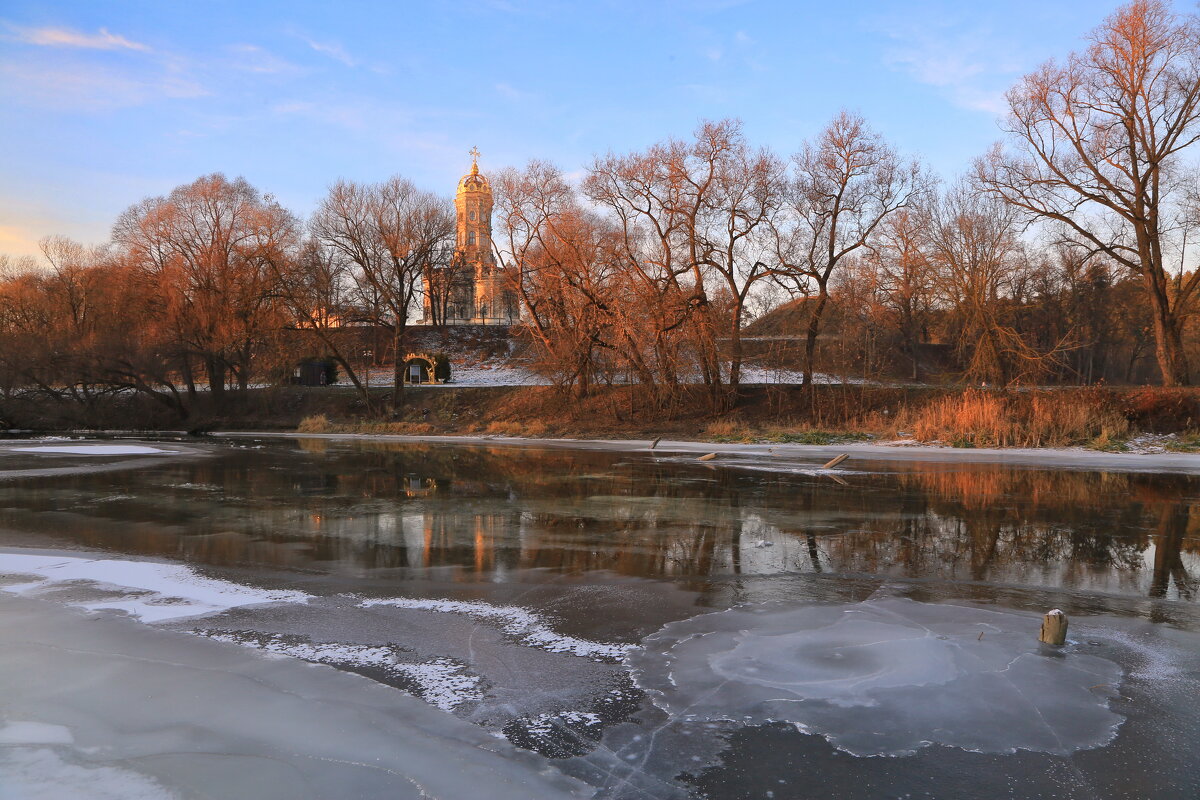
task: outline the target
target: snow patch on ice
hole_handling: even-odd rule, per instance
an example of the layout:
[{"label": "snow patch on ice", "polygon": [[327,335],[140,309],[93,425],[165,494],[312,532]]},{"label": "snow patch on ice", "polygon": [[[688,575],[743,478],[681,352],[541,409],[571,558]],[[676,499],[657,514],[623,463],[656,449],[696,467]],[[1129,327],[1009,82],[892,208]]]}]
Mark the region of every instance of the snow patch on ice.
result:
[{"label": "snow patch on ice", "polygon": [[74,743],[74,737],[68,727],[60,725],[31,721],[12,720],[0,728],[0,745],[68,745]]},{"label": "snow patch on ice", "polygon": [[0,797],[24,800],[63,800],[67,798],[86,798],[90,800],[166,800],[179,797],[151,778],[133,770],[109,766],[84,766],[66,761],[55,751],[45,748],[0,748],[0,773],[3,779]]},{"label": "snow patch on ice", "polygon": [[16,452],[42,454],[62,454],[92,456],[125,455],[167,454],[172,451],[141,445],[78,444],[80,445],[60,445],[6,448],[11,452]]},{"label": "snow patch on ice", "polygon": [[187,567],[154,562],[0,553],[0,574],[38,577],[35,582],[0,585],[0,589],[15,594],[35,594],[79,581],[126,594],[110,600],[76,602],[71,604],[91,611],[120,610],[148,624],[218,613],[242,606],[278,603],[307,603],[312,597],[299,591],[258,589],[226,581],[202,577]]},{"label": "snow patch on ice", "polygon": [[517,606],[499,606],[480,601],[460,601],[436,599],[402,598],[369,599],[359,603],[360,607],[386,606],[443,613],[461,614],[499,624],[504,632],[517,638],[527,645],[555,653],[566,653],[598,661],[617,661],[623,658],[632,646],[597,642],[554,632],[536,613]]},{"label": "snow patch on ice", "polygon": [[397,659],[397,649],[393,646],[367,645],[334,642],[318,643],[291,640],[276,634],[196,630],[192,632],[215,640],[257,649],[271,654],[342,667],[369,667],[384,670],[413,684],[416,694],[428,703],[444,711],[452,711],[464,703],[482,701],[481,678],[467,673],[465,665],[448,658],[438,658],[422,663],[403,662]]}]

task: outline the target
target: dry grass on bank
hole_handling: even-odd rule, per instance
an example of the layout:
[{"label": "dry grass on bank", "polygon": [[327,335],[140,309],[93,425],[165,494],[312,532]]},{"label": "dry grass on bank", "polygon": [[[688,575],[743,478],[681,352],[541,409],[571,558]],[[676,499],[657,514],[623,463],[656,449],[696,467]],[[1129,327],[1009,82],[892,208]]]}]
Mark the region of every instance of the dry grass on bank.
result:
[{"label": "dry grass on bank", "polygon": [[1191,451],[1200,412],[1200,393],[1190,390],[1084,388],[1080,389],[1019,390],[876,387],[819,387],[815,392],[774,387],[745,389],[732,409],[714,412],[699,393],[673,409],[653,409],[635,387],[613,387],[580,399],[543,387],[521,387],[477,393],[411,393],[400,418],[387,421],[343,417],[336,423],[322,413],[303,418],[298,430],[416,435],[433,433],[519,437],[652,438],[656,436],[719,442],[758,442],[826,445],[865,440],[904,439],[960,447],[1050,447],[1081,446],[1120,451],[1136,432],[1177,433],[1176,447]]},{"label": "dry grass on bank", "polygon": [[947,443],[959,447],[1058,447],[1094,443],[1102,445],[1125,438],[1130,430],[1130,420],[1093,392],[1054,392],[996,393],[970,389],[961,394],[941,398],[920,408],[906,410],[894,422],[897,432],[907,429],[917,441]]}]

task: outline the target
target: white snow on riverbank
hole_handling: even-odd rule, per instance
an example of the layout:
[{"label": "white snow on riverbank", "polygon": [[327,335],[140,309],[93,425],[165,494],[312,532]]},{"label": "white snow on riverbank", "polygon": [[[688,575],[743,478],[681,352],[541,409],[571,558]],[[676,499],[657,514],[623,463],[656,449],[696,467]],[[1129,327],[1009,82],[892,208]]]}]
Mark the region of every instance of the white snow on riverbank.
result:
[{"label": "white snow on riverbank", "polygon": [[526,645],[556,653],[569,653],[573,655],[594,660],[620,660],[630,650],[630,645],[611,644],[592,641],[554,632],[536,613],[517,606],[499,606],[479,601],[460,601],[436,599],[406,598],[397,598],[364,600],[359,607],[386,606],[443,613],[463,614],[478,619],[496,623],[505,633],[518,638]]},{"label": "white snow on riverbank", "polygon": [[[543,386],[552,385],[553,381],[518,362],[481,362],[471,365],[452,363],[451,381],[447,384],[427,384],[431,387],[530,386]],[[742,384],[761,384],[800,385],[804,375],[800,371],[743,364],[740,379]],[[812,381],[817,384],[879,385],[875,382],[859,378],[845,378],[816,372]],[[375,387],[392,386],[394,378],[391,368],[373,368],[370,373],[370,385]],[[624,374],[614,378],[614,384],[626,383]]]},{"label": "white snow on riverbank", "polygon": [[147,623],[156,623],[218,613],[242,606],[276,603],[307,603],[311,596],[297,591],[265,590],[203,577],[187,567],[162,563],[116,559],[95,559],[10,553],[0,553],[0,575],[37,577],[33,582],[0,584],[0,589],[13,594],[38,594],[73,584],[84,583],[123,594],[112,599],[75,601],[69,604],[91,611],[118,610]]}]

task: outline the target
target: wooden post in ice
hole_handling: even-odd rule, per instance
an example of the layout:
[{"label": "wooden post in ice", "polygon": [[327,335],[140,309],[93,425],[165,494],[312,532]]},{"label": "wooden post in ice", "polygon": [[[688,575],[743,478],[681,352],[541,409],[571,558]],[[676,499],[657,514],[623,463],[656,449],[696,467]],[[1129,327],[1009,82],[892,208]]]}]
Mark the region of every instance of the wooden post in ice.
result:
[{"label": "wooden post in ice", "polygon": [[1044,616],[1039,638],[1041,642],[1053,645],[1061,645],[1065,643],[1068,624],[1068,620],[1065,614],[1059,609],[1053,609]]}]

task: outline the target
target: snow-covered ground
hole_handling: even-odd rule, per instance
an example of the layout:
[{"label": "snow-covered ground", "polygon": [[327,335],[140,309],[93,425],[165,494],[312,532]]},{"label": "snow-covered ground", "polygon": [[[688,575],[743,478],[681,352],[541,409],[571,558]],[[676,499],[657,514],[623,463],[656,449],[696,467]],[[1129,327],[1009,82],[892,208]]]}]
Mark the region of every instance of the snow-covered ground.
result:
[{"label": "snow-covered ground", "polygon": [[[551,380],[516,362],[505,361],[492,363],[483,362],[471,365],[453,364],[450,386],[536,386],[551,385]],[[801,371],[743,365],[740,379],[743,384],[801,384],[804,378]],[[844,378],[817,372],[814,376],[814,382],[820,384],[845,384],[864,385],[873,383],[859,378]],[[391,368],[377,368],[370,371],[370,385],[375,386],[392,386],[393,374]],[[625,382],[617,379],[616,383]]]},{"label": "snow-covered ground", "polygon": [[[550,381],[523,366],[506,362],[493,364],[481,363],[472,366],[452,364],[451,382],[447,384],[426,384],[433,387],[448,386],[525,386],[550,385]],[[393,373],[391,367],[371,369],[369,378],[371,387],[391,386],[393,382]]]}]

